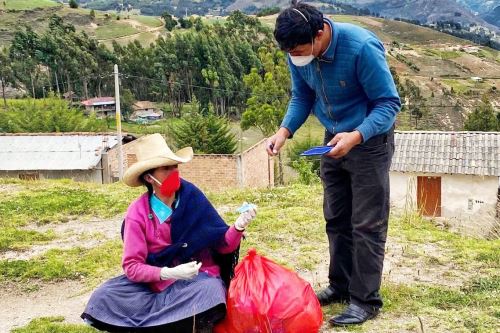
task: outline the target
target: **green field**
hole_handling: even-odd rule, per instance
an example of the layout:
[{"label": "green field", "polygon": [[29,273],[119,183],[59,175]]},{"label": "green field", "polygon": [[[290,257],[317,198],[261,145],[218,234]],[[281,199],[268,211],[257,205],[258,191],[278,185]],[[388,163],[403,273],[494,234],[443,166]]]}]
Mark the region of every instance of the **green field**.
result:
[{"label": "green field", "polygon": [[152,28],[159,27],[163,25],[163,22],[157,17],[148,16],[138,15],[132,15],[131,14],[130,19],[133,19],[147,26]]},{"label": "green field", "polygon": [[128,36],[136,33],[141,32],[130,25],[123,23],[119,21],[114,21],[104,26],[100,26],[96,29],[95,34],[96,38],[101,40],[104,39],[109,39]]},{"label": "green field", "polygon": [[43,8],[59,6],[61,5],[55,1],[49,0],[4,0],[0,2],[0,10],[6,9],[9,10],[29,10],[37,8]]}]

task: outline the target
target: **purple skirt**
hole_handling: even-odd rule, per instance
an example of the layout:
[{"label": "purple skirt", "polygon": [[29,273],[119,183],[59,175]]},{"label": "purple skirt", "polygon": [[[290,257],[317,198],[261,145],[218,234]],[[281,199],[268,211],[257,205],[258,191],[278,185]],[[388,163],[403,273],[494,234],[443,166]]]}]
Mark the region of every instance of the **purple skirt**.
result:
[{"label": "purple skirt", "polygon": [[191,280],[179,280],[159,293],[151,291],[147,284],[132,282],[124,274],[106,282],[97,289],[92,295],[82,316],[88,315],[93,318],[109,325],[132,328],[160,326],[188,318],[222,304],[226,304],[226,290],[221,279],[212,277],[205,273],[200,273],[197,277]]}]

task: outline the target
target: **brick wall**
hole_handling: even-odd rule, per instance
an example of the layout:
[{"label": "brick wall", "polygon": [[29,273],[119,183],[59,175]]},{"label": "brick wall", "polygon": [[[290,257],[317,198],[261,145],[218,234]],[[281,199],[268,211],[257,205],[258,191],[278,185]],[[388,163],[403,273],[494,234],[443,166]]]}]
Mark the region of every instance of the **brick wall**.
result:
[{"label": "brick wall", "polygon": [[179,165],[181,176],[189,181],[206,190],[223,190],[223,189],[239,187],[240,183],[238,177],[238,155],[224,155],[209,154],[205,155],[195,155],[190,163]]},{"label": "brick wall", "polygon": [[247,187],[267,187],[271,184],[274,184],[274,160],[269,158],[265,149],[265,140],[261,141],[241,154],[242,176],[242,186]]},{"label": "brick wall", "polygon": [[[255,188],[273,186],[274,182],[274,160],[268,158],[265,148],[265,139],[258,143],[241,154],[231,155],[207,154],[196,154],[191,162],[179,166],[182,177],[205,190],[222,190],[232,188],[239,188],[248,187]],[[131,142],[123,145],[124,163],[124,170],[135,162],[135,157],[136,141]],[[118,152],[116,147],[109,152],[109,162],[112,176],[118,180]]]}]

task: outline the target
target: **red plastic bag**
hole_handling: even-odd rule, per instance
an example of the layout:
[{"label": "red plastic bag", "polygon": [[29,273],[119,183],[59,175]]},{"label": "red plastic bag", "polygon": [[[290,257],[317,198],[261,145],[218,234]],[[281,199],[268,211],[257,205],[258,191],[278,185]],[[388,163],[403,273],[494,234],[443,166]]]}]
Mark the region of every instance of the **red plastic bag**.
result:
[{"label": "red plastic bag", "polygon": [[235,275],[229,288],[227,304],[227,317],[215,327],[215,333],[317,333],[322,323],[322,310],[315,294],[310,284],[302,279],[295,273],[279,265],[268,259],[257,254],[255,250],[251,249],[246,257],[236,266]]}]

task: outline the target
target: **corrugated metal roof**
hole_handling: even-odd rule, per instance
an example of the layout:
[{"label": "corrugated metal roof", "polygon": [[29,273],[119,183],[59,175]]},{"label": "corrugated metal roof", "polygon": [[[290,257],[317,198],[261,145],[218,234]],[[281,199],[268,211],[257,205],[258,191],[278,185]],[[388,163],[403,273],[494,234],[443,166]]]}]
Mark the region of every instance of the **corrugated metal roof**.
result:
[{"label": "corrugated metal roof", "polygon": [[391,171],[408,172],[415,172],[493,176],[500,176],[500,132],[403,132],[396,131],[395,136],[396,149],[392,162]]},{"label": "corrugated metal roof", "polygon": [[116,136],[102,135],[26,135],[0,136],[0,170],[87,170],[95,168],[101,158],[101,152],[106,148],[113,148],[117,143]]}]

